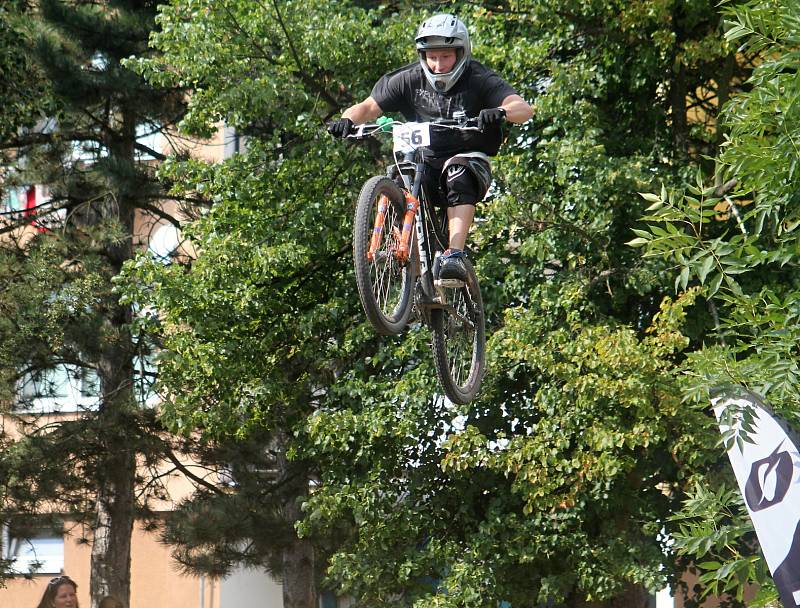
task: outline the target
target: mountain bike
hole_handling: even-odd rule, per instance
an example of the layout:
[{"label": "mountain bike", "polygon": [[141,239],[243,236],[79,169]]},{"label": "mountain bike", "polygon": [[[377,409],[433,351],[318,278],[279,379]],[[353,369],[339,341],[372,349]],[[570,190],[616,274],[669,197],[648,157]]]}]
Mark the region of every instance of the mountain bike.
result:
[{"label": "mountain bike", "polygon": [[394,162],[388,166],[386,175],[371,177],[362,187],[356,207],[353,238],[354,265],[360,299],[367,317],[377,332],[384,335],[397,335],[406,328],[413,313],[432,329],[432,349],[437,376],[446,396],[454,403],[463,404],[470,402],[478,393],[485,368],[485,316],[478,280],[471,264],[466,259],[467,281],[446,281],[434,279],[441,254],[449,244],[446,210],[431,204],[422,186],[424,161],[432,129],[478,130],[475,119],[461,119],[426,123],[404,123],[390,119],[360,126],[348,137],[363,138],[391,132],[393,137]]}]

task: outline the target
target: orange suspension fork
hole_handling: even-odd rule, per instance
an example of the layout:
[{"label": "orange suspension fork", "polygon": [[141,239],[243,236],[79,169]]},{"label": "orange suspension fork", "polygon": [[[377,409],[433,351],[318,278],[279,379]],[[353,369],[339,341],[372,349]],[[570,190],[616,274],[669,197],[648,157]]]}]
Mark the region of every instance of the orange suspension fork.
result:
[{"label": "orange suspension fork", "polygon": [[419,207],[419,200],[410,193],[405,190],[406,209],[400,241],[398,245],[396,256],[397,260],[402,264],[406,263],[409,258],[410,247],[412,231],[414,226],[415,216]]},{"label": "orange suspension fork", "polygon": [[386,212],[390,201],[386,195],[381,195],[378,200],[377,211],[374,224],[374,228],[366,258],[371,261],[373,260],[375,252],[379,249],[383,230]]}]

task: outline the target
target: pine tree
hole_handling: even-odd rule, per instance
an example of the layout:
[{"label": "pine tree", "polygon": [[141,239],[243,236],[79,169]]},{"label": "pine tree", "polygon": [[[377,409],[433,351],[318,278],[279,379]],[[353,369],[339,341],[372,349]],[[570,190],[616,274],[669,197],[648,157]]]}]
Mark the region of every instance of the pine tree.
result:
[{"label": "pine tree", "polygon": [[4,49],[0,57],[0,80],[4,84],[0,89],[0,138],[4,139],[16,133],[21,126],[32,126],[39,114],[48,108],[49,92],[35,64],[19,42],[27,37],[21,18],[32,10],[26,0],[6,0],[0,7],[0,48]]},{"label": "pine tree", "polygon": [[[176,217],[163,211],[164,187],[156,180],[154,164],[164,156],[144,143],[146,133],[169,130],[184,112],[184,91],[153,87],[121,63],[131,55],[146,55],[149,33],[155,28],[156,2],[145,0],[41,0],[16,23],[30,34],[30,44],[22,49],[29,65],[43,76],[42,87],[53,94],[48,118],[27,129],[6,129],[0,146],[5,150],[4,188],[45,184],[51,195],[26,211],[7,209],[0,224],[0,311],[0,395],[7,416],[16,416],[22,436],[17,440],[1,435],[0,478],[4,520],[21,514],[66,513],[84,525],[92,544],[90,589],[93,607],[105,593],[128,599],[130,587],[130,546],[133,524],[156,484],[143,487],[138,464],[155,465],[170,450],[169,437],[162,432],[153,410],[145,405],[147,344],[131,332],[135,311],[114,293],[114,278],[148,239],[141,231],[165,222],[178,226]],[[35,399],[52,395],[58,387],[53,375],[58,370],[83,383],[93,397],[77,416],[35,416],[28,413]],[[20,127],[27,121],[3,116]]]}]

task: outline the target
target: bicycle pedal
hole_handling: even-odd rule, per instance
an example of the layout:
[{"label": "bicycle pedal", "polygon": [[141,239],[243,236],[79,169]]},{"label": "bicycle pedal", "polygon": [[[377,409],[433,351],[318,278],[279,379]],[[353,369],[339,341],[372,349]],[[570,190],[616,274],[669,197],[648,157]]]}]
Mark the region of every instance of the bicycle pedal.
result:
[{"label": "bicycle pedal", "polygon": [[457,279],[436,279],[434,282],[435,286],[438,287],[450,289],[456,289],[465,287],[465,282]]}]

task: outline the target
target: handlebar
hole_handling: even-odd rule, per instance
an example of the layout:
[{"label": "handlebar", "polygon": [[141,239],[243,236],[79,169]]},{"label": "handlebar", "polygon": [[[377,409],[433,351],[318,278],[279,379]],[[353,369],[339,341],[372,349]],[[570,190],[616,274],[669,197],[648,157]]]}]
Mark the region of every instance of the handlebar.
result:
[{"label": "handlebar", "polygon": [[[369,137],[381,132],[391,133],[393,125],[402,125],[408,123],[405,121],[399,121],[388,117],[384,120],[379,119],[374,123],[365,123],[355,126],[356,131],[346,136],[348,138],[361,139]],[[425,121],[417,124],[427,124],[433,127],[437,127],[455,130],[466,131],[482,131],[478,126],[478,118],[464,118],[439,119],[432,121]]]}]

